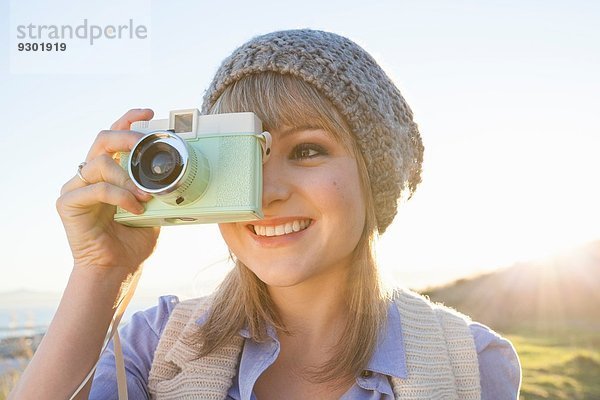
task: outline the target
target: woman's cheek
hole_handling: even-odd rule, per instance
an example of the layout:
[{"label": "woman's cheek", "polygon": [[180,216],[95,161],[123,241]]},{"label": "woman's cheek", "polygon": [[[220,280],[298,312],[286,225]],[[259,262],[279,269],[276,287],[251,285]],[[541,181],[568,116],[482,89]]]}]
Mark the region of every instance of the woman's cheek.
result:
[{"label": "woman's cheek", "polygon": [[238,226],[234,223],[223,223],[219,225],[219,229],[222,237],[225,242],[230,250],[236,253],[237,246],[241,238],[239,238],[240,232]]}]

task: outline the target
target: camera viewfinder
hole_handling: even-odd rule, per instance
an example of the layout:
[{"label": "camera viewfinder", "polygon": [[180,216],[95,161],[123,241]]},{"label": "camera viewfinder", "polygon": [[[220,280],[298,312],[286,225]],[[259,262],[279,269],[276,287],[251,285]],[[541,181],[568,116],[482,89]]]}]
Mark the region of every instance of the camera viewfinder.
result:
[{"label": "camera viewfinder", "polygon": [[180,133],[191,132],[193,125],[193,113],[187,113],[185,114],[176,114],[174,118],[174,133]]}]

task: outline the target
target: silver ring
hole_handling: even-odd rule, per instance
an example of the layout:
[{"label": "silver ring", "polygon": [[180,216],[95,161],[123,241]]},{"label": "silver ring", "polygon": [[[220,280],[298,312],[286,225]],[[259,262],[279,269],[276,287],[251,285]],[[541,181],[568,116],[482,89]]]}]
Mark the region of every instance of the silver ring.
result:
[{"label": "silver ring", "polygon": [[88,163],[84,161],[85,162],[81,162],[78,166],[76,174],[81,181],[82,181],[87,185],[92,184],[88,181],[83,177],[81,172],[83,167]]}]

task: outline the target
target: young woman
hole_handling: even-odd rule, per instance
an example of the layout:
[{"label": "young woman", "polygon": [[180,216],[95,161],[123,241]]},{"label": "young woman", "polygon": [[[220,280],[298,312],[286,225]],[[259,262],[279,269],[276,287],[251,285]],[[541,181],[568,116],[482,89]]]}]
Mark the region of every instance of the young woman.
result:
[{"label": "young woman", "polygon": [[[193,399],[516,399],[521,377],[518,359],[510,343],[482,325],[470,322],[468,318],[403,289],[385,290],[379,281],[372,241],[392,223],[400,196],[412,194],[420,181],[423,145],[411,111],[395,85],[365,51],[345,37],[320,31],[300,30],[271,33],[248,41],[223,62],[205,96],[203,113],[256,112],[273,139],[271,156],[263,168],[263,220],[222,224],[219,229],[235,260],[235,266],[213,296],[181,302],[174,296],[161,297],[158,307],[136,314],[121,332],[129,398]],[[57,205],[73,252],[74,268],[56,316],[12,398],[68,398],[94,363],[113,313],[113,304],[132,275],[152,252],[158,236],[157,228],[130,228],[112,222],[115,205],[140,214],[149,195],[139,192],[111,156],[116,152],[130,150],[141,134],[128,130],[133,121],[152,119],[152,110],[131,110],[97,138],[76,176],[64,185]],[[93,382],[80,394],[80,398],[116,398],[115,359],[111,348],[102,357]]]}]

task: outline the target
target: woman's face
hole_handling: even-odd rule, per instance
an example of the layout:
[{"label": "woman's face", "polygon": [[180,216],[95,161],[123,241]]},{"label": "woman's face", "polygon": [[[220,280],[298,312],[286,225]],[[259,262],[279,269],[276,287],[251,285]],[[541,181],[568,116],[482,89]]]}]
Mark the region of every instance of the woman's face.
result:
[{"label": "woman's face", "polygon": [[283,129],[271,133],[273,138],[272,151],[269,159],[263,166],[263,204],[264,219],[250,222],[220,224],[222,236],[233,253],[267,285],[277,287],[288,287],[335,274],[344,275],[352,257],[353,252],[361,236],[365,222],[365,204],[362,193],[357,163],[350,151],[332,135],[319,128],[302,127]]}]

